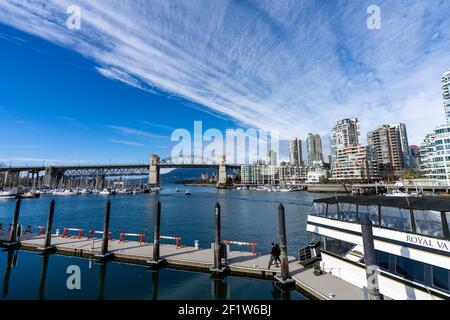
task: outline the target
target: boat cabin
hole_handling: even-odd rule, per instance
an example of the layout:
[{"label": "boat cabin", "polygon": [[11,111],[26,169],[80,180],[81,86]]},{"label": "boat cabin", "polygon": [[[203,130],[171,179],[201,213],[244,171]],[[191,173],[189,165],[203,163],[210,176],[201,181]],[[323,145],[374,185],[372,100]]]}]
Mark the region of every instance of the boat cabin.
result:
[{"label": "boat cabin", "polygon": [[361,288],[367,288],[360,219],[363,214],[367,214],[373,226],[374,242],[379,270],[378,279],[380,294],[393,299],[450,299],[450,197],[394,197],[372,196],[340,196],[315,200],[307,222],[307,229],[312,245],[318,248],[320,259],[320,268],[322,272],[330,273]]}]

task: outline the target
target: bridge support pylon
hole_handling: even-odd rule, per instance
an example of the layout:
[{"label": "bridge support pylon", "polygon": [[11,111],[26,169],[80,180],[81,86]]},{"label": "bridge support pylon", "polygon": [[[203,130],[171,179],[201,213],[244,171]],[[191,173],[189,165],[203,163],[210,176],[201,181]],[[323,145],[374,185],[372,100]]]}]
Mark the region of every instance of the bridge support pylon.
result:
[{"label": "bridge support pylon", "polygon": [[217,188],[221,188],[226,187],[227,183],[227,170],[226,165],[225,156],[221,156],[219,159],[219,168],[218,173]]},{"label": "bridge support pylon", "polygon": [[153,154],[150,159],[149,176],[148,184],[153,187],[159,187],[160,185],[160,158],[155,154]]}]

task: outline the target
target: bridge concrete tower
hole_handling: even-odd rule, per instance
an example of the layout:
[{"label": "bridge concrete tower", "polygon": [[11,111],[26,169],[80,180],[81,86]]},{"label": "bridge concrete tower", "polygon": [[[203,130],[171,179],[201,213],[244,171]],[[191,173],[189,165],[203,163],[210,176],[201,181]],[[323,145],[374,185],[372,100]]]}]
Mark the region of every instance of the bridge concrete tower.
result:
[{"label": "bridge concrete tower", "polygon": [[218,188],[223,187],[225,187],[227,183],[227,174],[226,161],[226,157],[224,156],[220,156],[218,162],[219,162],[219,166],[218,179],[217,186]]},{"label": "bridge concrete tower", "polygon": [[150,186],[154,186],[159,187],[160,185],[160,159],[158,155],[154,154],[153,154],[150,159],[149,176],[149,180],[148,182]]}]

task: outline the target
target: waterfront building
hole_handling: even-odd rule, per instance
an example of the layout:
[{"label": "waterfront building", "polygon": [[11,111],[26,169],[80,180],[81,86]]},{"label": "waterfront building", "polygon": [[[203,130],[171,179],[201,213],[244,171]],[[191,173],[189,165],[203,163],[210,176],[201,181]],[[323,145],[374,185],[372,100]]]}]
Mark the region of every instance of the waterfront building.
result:
[{"label": "waterfront building", "polygon": [[323,162],[322,142],[319,134],[315,134],[309,133],[306,141],[307,155],[308,167],[314,167],[314,165]]},{"label": "waterfront building", "polygon": [[332,162],[336,161],[338,155],[338,151],[341,149],[351,145],[358,145],[360,140],[360,133],[359,122],[357,118],[352,118],[350,119],[344,119],[336,122],[333,127],[331,132],[330,141],[330,145],[332,158]]},{"label": "waterfront building", "polygon": [[[405,125],[400,123],[401,124],[389,125],[381,125],[375,130],[368,133],[367,137],[370,156],[373,162],[376,163],[377,170],[381,175],[392,174],[397,174],[406,167],[409,167],[409,148]],[[407,161],[404,160],[406,156]]]},{"label": "waterfront building", "polygon": [[320,168],[314,168],[310,169],[309,167],[307,175],[307,183],[310,184],[318,184],[322,181],[320,180],[327,177],[327,170]]},{"label": "waterfront building", "polygon": [[447,122],[450,126],[450,68],[442,77],[441,79],[444,108],[445,113]]},{"label": "waterfront building", "polygon": [[255,164],[251,165],[243,165],[241,168],[241,183],[244,185],[260,186],[267,185],[297,185],[305,182],[307,178],[307,171],[306,167],[289,165],[283,166],[276,166],[266,165]]},{"label": "waterfront building", "polygon": [[336,161],[335,159],[332,165],[332,180],[339,181],[359,181],[364,182],[376,178],[376,169],[373,164],[372,160],[369,156],[368,149],[366,146],[358,145],[349,145],[338,150]]}]

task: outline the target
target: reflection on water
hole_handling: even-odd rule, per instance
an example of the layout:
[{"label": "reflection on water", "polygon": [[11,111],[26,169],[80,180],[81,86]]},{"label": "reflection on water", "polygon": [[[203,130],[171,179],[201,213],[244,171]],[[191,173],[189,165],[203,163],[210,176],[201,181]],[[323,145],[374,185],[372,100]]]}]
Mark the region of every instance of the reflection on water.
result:
[{"label": "reflection on water", "polygon": [[[0,271],[2,282],[2,299],[38,300],[85,299],[93,300],[98,299],[103,300],[118,299],[173,300],[184,299],[207,300],[213,299],[222,300],[234,299],[239,300],[253,299],[264,300],[287,300],[291,299],[300,300],[306,299],[301,294],[295,291],[285,290],[276,283],[269,281],[239,277],[213,278],[208,274],[166,269],[156,270],[150,270],[144,266],[130,265],[113,262],[104,264],[80,258],[55,255],[41,255],[33,252],[5,250],[0,252]],[[81,290],[69,290],[67,284],[68,277],[67,268],[74,265],[78,266],[81,271]]]}]

